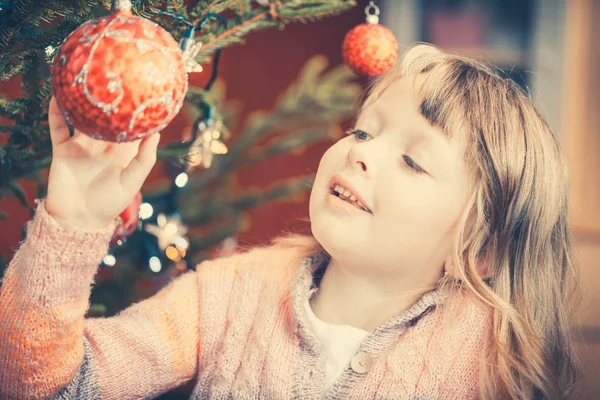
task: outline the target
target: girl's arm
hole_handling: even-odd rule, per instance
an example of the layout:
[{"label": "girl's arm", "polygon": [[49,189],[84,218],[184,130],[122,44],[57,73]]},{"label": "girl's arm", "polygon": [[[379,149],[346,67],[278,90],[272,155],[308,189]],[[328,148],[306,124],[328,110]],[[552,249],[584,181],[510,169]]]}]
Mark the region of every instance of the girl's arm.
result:
[{"label": "girl's arm", "polygon": [[44,202],[40,202],[33,220],[27,226],[27,238],[15,255],[4,277],[0,291],[0,399],[31,399],[48,398],[73,399],[85,398],[120,399],[152,397],[182,384],[196,374],[198,346],[198,285],[195,271],[191,271],[177,278],[152,298],[134,305],[112,318],[84,319],[89,303],[91,287],[98,265],[106,253],[113,227],[92,231],[62,227],[46,211]]}]

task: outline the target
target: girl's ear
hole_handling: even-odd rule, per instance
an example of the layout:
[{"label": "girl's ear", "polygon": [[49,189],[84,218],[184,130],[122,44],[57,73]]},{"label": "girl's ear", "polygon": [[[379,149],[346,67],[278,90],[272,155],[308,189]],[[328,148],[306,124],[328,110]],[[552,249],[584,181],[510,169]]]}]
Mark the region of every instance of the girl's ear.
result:
[{"label": "girl's ear", "polygon": [[442,273],[450,277],[455,277],[456,275],[454,270],[454,265],[453,260],[451,255],[448,255],[448,256],[444,262],[443,268],[443,272]]},{"label": "girl's ear", "polygon": [[482,279],[487,279],[491,278],[492,272],[489,261],[489,246],[484,252],[478,262],[476,269]]}]

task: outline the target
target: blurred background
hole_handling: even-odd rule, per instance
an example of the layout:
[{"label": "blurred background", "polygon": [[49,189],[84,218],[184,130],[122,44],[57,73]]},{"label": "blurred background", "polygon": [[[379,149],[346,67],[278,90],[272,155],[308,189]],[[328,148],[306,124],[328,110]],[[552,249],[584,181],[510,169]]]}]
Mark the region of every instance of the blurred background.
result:
[{"label": "blurred background", "polygon": [[427,41],[446,49],[491,61],[528,90],[537,108],[560,138],[568,158],[571,183],[571,202],[577,257],[579,262],[582,296],[578,317],[579,347],[584,374],[583,391],[574,398],[600,399],[600,321],[600,130],[600,45],[597,40],[600,35],[600,1],[592,0],[471,0],[399,0],[384,2],[384,22],[395,34],[402,45],[417,41]]},{"label": "blurred background", "polygon": [[[596,399],[600,389],[600,320],[600,303],[597,293],[600,288],[600,136],[599,126],[600,90],[600,26],[600,0],[382,0],[374,2],[381,8],[381,23],[393,31],[401,49],[416,41],[430,42],[448,50],[491,61],[529,92],[540,112],[560,137],[568,158],[571,177],[571,199],[577,255],[581,272],[582,299],[578,314],[579,348],[585,374],[582,392],[576,398]],[[345,33],[365,19],[364,9],[369,1],[358,1],[358,6],[340,15],[307,24],[289,24],[283,30],[269,29],[248,34],[246,44],[226,47],[221,55],[218,88],[221,104],[228,103],[224,109],[232,110],[227,121],[231,143],[242,136],[251,119],[281,107],[282,93],[289,89],[309,60],[316,55],[323,55],[329,62],[329,72],[342,64],[341,46]],[[203,249],[192,262],[224,254],[237,248],[267,243],[283,231],[310,232],[307,220],[310,177],[316,170],[320,157],[329,145],[340,137],[342,129],[351,121],[353,102],[346,98],[340,100],[346,111],[328,109],[329,117],[320,127],[329,132],[319,140],[298,144],[296,151],[276,152],[256,163],[247,163],[229,172],[220,190],[229,193],[257,193],[278,193],[273,183],[289,181],[289,177],[307,177],[283,188],[284,194],[250,199],[249,207],[238,207],[235,229],[214,235],[214,240],[202,242]],[[131,249],[142,248],[145,240],[134,234],[127,245],[129,250],[113,249],[114,257],[99,271],[98,282],[106,282],[105,291],[96,293],[92,299],[97,314],[111,315],[126,303],[149,296],[186,267],[180,265],[181,254],[162,258],[161,268],[148,262],[149,254]],[[23,227],[31,212],[15,195],[0,198],[0,209],[10,217],[0,223],[0,253],[8,263],[22,238]],[[146,185],[149,198],[164,190],[181,171],[158,163]],[[162,142],[177,141],[188,133],[198,114],[185,109],[164,131]],[[21,83],[17,77],[0,83],[0,95],[4,98],[20,97]],[[285,125],[270,129],[272,135],[254,143],[253,151],[262,151],[287,130]],[[39,183],[33,179],[23,179],[20,183],[29,204],[40,194]],[[208,81],[210,68],[204,72],[190,75],[190,84],[202,87]],[[189,190],[181,212],[202,201],[201,195]],[[348,82],[348,96],[358,96],[361,89]],[[195,232],[201,238],[209,235],[200,226]],[[144,254],[144,258],[127,258],[131,253]],[[369,81],[359,78],[358,83],[363,87]],[[307,112],[303,116],[308,120],[315,116]]]}]

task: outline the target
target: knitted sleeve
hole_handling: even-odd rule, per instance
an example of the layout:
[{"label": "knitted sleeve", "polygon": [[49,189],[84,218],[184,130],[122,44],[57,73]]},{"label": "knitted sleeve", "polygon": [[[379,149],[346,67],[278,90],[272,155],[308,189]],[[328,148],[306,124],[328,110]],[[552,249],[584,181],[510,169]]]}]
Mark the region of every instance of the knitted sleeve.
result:
[{"label": "knitted sleeve", "polygon": [[93,232],[61,227],[45,210],[45,203],[41,202],[32,221],[27,226],[27,238],[16,253],[7,270],[0,289],[0,399],[77,399],[84,398],[123,399],[152,397],[180,385],[193,377],[196,371],[198,346],[198,285],[195,271],[191,271],[177,278],[153,297],[133,305],[115,317],[85,319],[91,288],[98,265],[106,253],[113,228]]}]

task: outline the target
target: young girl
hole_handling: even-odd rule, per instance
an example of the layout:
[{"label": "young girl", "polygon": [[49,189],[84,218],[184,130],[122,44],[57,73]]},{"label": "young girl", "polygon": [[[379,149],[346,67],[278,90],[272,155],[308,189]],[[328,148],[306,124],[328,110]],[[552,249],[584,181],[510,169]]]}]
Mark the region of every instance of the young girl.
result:
[{"label": "young girl", "polygon": [[569,295],[575,275],[568,222],[567,172],[556,138],[517,86],[476,61],[444,53],[428,45],[410,47],[398,64],[375,83],[360,112],[355,128],[328,150],[321,160],[310,198],[311,237],[291,236],[276,240],[271,246],[207,262],[174,280],[155,296],[132,306],[114,317],[85,319],[92,281],[112,235],[114,217],[130,203],[154,164],[159,136],[155,135],[134,144],[112,144],[69,133],[54,100],[51,104],[49,120],[54,151],[47,198],[39,203],[26,240],[15,255],[3,281],[0,296],[0,397],[4,399],[149,399],[195,378],[194,399],[562,399],[573,387],[576,366],[569,331]]}]

